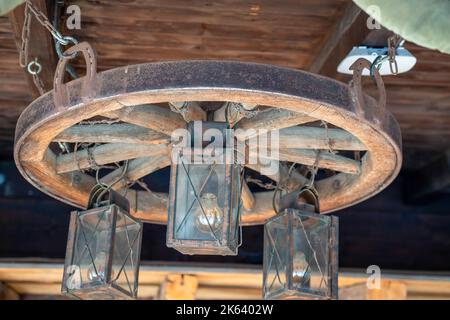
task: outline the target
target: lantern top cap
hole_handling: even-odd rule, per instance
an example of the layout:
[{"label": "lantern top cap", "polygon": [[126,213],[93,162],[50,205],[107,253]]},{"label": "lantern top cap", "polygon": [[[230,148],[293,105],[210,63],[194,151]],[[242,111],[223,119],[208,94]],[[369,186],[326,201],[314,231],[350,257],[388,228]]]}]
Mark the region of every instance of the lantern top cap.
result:
[{"label": "lantern top cap", "polygon": [[129,201],[125,197],[121,195],[117,192],[111,189],[105,189],[105,186],[97,185],[92,188],[90,195],[87,209],[97,208],[101,206],[108,206],[113,204],[116,205],[123,210],[128,213],[130,209]]},{"label": "lantern top cap", "polygon": [[319,199],[317,193],[314,188],[308,186],[304,186],[289,193],[281,198],[280,202],[279,213],[285,209],[297,209],[303,211],[311,212],[320,213],[320,206]]}]

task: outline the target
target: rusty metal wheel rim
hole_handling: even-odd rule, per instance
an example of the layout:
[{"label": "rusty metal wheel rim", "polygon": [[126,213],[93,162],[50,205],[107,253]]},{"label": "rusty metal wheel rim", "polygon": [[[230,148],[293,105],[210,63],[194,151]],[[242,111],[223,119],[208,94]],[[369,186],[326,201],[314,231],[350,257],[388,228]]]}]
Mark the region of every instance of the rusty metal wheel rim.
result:
[{"label": "rusty metal wheel rim", "polygon": [[[303,113],[335,125],[351,133],[365,145],[368,151],[361,161],[361,173],[357,176],[342,173],[317,183],[317,188],[320,196],[322,212],[326,213],[341,209],[367,199],[384,189],[398,174],[401,164],[401,138],[398,123],[388,111],[380,108],[374,98],[364,95],[363,109],[352,87],[327,78],[295,70],[251,63],[206,61],[186,61],[143,64],[114,69],[96,74],[88,100],[81,94],[83,78],[67,83],[68,103],[64,108],[57,108],[54,103],[54,91],[49,92],[31,103],[21,116],[17,124],[14,155],[17,166],[24,177],[37,188],[55,198],[78,207],[83,207],[87,204],[88,194],[93,182],[78,173],[57,175],[55,171],[55,155],[48,148],[51,141],[63,130],[83,120],[111,111],[130,106],[161,103],[169,101],[227,101],[263,105]],[[167,219],[166,200],[158,197],[145,198],[145,203],[136,202],[131,194],[129,198],[134,215],[147,222],[165,223]],[[261,224],[275,213],[267,201],[270,197],[268,192],[257,194],[254,210],[243,212],[242,225]]]}]

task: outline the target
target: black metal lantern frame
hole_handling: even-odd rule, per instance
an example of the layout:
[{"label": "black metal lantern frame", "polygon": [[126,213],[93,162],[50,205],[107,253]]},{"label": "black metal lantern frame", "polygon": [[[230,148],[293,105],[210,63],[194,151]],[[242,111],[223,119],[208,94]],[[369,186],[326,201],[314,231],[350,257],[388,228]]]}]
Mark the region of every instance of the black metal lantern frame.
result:
[{"label": "black metal lantern frame", "polygon": [[[194,142],[192,147],[178,150],[171,168],[171,174],[169,196],[169,206],[167,230],[167,245],[185,254],[227,255],[236,255],[239,244],[239,228],[241,204],[240,196],[241,192],[241,166],[234,161],[230,163],[222,157],[220,162],[210,161],[203,158],[203,148],[194,147]],[[208,122],[202,122],[202,132],[212,127],[221,131],[225,137],[228,133],[226,123]],[[200,139],[196,135],[191,125],[190,130],[192,139]],[[221,156],[226,157],[226,152],[222,152]],[[198,163],[199,154],[202,162]]]},{"label": "black metal lantern frame", "polygon": [[96,207],[83,211],[73,211],[71,215],[62,285],[62,293],[79,299],[132,299],[137,297],[138,279],[142,233],[142,223],[129,215],[129,205],[127,200],[115,192],[110,190],[108,194],[108,199],[99,203]]},{"label": "black metal lantern frame", "polygon": [[287,196],[280,202],[284,203],[279,214],[266,222],[264,230],[263,284],[263,299],[337,299],[338,295],[338,218],[334,216],[322,215],[314,212],[314,207],[318,213],[318,201],[315,203],[299,202],[300,198],[315,198],[311,190],[302,189]]}]

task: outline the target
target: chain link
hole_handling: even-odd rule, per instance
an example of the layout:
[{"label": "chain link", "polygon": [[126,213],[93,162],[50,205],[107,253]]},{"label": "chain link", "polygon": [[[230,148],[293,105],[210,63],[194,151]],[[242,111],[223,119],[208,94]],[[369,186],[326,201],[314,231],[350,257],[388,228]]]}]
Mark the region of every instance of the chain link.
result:
[{"label": "chain link", "polygon": [[24,24],[22,29],[21,40],[21,48],[19,54],[19,63],[22,68],[24,68],[27,66],[28,54],[28,46],[29,40],[28,42],[30,31],[30,23],[31,17],[29,9],[28,3],[25,4],[24,17]]},{"label": "chain link", "polygon": [[51,34],[55,40],[64,45],[70,44],[68,43],[70,42],[64,38],[61,34],[52,24],[49,20],[44,13],[34,6],[34,5],[30,0],[26,0],[26,5],[33,14],[40,24],[46,28]]},{"label": "chain link", "polygon": [[[19,65],[23,68],[27,67],[27,71],[32,77],[34,83],[41,95],[45,92],[43,82],[38,76],[42,69],[42,65],[38,62],[36,57],[34,61],[28,62],[29,56],[29,44],[31,20],[33,14],[39,23],[50,32],[55,41],[55,46],[58,50],[57,51],[59,58],[65,57],[61,49],[61,45],[67,45],[71,43],[78,44],[77,40],[71,37],[64,36],[54,27],[45,14],[36,7],[30,0],[25,0],[24,19],[21,36],[21,44],[19,54]],[[73,68],[67,68],[73,79],[77,77],[77,75]]]},{"label": "chain link", "polygon": [[404,40],[403,38],[396,34],[395,34],[388,38],[387,43],[388,41],[388,46],[387,55],[380,55],[376,57],[372,64],[370,70],[370,74],[373,78],[375,69],[379,70],[384,62],[389,61],[390,72],[394,75],[398,75],[398,65],[396,59],[396,54],[397,48],[403,44]]},{"label": "chain link", "polygon": [[46,16],[37,8],[34,5],[30,0],[26,0],[25,4],[24,17],[24,24],[22,29],[21,40],[22,41],[21,46],[19,62],[20,66],[24,68],[27,66],[28,54],[28,46],[30,33],[31,19],[31,12],[39,23],[49,31],[54,39],[59,43],[63,45],[68,45],[71,41],[67,37],[63,37],[59,31],[54,27]]},{"label": "chain link", "polygon": [[395,34],[394,35],[388,38],[388,58],[389,62],[390,70],[392,74],[397,75],[398,73],[398,65],[396,59],[396,51],[398,47],[399,47],[403,40],[399,35]]}]

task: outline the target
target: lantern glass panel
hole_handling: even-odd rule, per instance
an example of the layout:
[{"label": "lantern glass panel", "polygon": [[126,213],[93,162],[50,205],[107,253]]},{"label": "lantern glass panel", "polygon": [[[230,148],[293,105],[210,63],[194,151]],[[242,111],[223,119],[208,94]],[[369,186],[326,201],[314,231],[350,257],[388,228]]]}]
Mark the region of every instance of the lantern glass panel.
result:
[{"label": "lantern glass panel", "polygon": [[112,204],[107,206],[92,209],[80,212],[72,212],[67,248],[62,288],[62,292],[71,296],[82,299],[124,299],[137,297],[137,276],[139,268],[140,251],[142,232],[142,224],[131,217],[117,205]]},{"label": "lantern glass panel", "polygon": [[282,213],[266,222],[264,236],[264,275],[263,294],[265,299],[332,299],[337,298],[337,274],[338,270],[337,259],[337,218],[335,217],[305,212],[293,209],[287,209]]},{"label": "lantern glass panel", "polygon": [[223,164],[219,163],[203,164],[188,163],[180,154],[177,163],[172,166],[168,225],[167,240],[167,245],[185,254],[210,254],[237,255],[240,201],[240,166],[235,164]]}]

